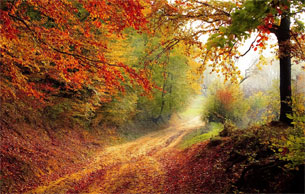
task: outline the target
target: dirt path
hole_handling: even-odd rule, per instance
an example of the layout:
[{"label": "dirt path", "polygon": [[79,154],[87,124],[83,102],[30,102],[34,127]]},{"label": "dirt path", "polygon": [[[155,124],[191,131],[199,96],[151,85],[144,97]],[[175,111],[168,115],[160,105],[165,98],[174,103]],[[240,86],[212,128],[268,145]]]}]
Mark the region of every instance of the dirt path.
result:
[{"label": "dirt path", "polygon": [[154,193],[161,190],[165,179],[166,168],[164,170],[161,161],[166,153],[170,152],[176,148],[174,148],[189,131],[204,124],[200,121],[200,117],[196,117],[190,120],[173,119],[169,127],[161,131],[155,132],[131,142],[106,148],[103,152],[97,154],[93,162],[84,167],[81,171],[68,175],[50,183],[48,185],[39,187],[29,193],[116,193]]}]

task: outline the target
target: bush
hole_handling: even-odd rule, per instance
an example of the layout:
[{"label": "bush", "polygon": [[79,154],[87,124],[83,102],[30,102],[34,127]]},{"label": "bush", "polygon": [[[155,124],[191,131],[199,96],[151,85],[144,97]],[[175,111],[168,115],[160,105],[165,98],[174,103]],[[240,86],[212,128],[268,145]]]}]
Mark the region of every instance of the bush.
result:
[{"label": "bush", "polygon": [[97,126],[100,124],[104,124],[114,126],[120,126],[131,120],[136,114],[137,112],[137,104],[138,96],[136,92],[128,92],[124,95],[118,96],[113,98],[111,102],[106,103],[100,107],[99,108],[96,112],[95,114],[95,118],[93,120],[93,126]]},{"label": "bush", "polygon": [[215,83],[209,88],[207,99],[204,106],[204,110],[202,115],[202,119],[211,122],[216,122],[225,123],[226,120],[230,120],[235,124],[241,126],[245,124],[246,114],[250,107],[249,106],[244,99],[243,94],[238,85],[234,84],[230,84],[224,85],[219,83]]},{"label": "bush", "polygon": [[247,99],[247,103],[248,103],[250,107],[248,113],[247,112],[248,121],[248,125],[259,124],[265,124],[278,119],[279,115],[279,107],[280,107],[279,90],[277,93],[275,86],[274,88],[266,92],[261,92],[261,91],[254,94]]},{"label": "bush", "polygon": [[295,94],[292,97],[292,107],[293,113],[287,116],[292,120],[293,127],[290,127],[287,134],[285,138],[278,142],[279,146],[278,144],[279,149],[277,150],[281,153],[279,155],[281,159],[286,161],[290,161],[289,167],[295,167],[299,165],[305,164],[305,103],[305,97],[303,93]]}]

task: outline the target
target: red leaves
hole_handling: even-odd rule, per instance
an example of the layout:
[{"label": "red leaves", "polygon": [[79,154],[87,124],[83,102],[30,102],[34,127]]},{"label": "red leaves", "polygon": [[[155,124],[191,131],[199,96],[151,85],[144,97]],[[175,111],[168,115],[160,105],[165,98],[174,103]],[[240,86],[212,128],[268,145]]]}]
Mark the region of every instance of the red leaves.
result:
[{"label": "red leaves", "polygon": [[17,38],[17,34],[19,33],[18,29],[15,27],[11,17],[9,15],[8,11],[4,11],[0,9],[0,20],[2,24],[0,30],[1,34],[3,35],[10,40],[15,39]]},{"label": "red leaves", "polygon": [[[21,67],[25,67],[30,64],[40,71],[41,77],[51,72],[54,79],[64,83],[63,85],[69,89],[80,89],[84,83],[91,83],[93,78],[99,77],[99,82],[104,78],[106,83],[106,87],[109,91],[122,90],[120,82],[126,80],[118,68],[99,68],[102,66],[107,66],[110,64],[104,56],[108,49],[108,44],[110,40],[117,39],[123,29],[130,27],[137,29],[144,28],[147,22],[142,12],[144,8],[139,0],[79,1],[82,6],[77,6],[69,1],[50,1],[38,0],[36,1],[27,1],[20,4],[21,1],[8,2],[0,8],[0,13],[1,25],[0,29],[2,37],[1,54],[6,56],[0,62],[4,64],[0,67],[5,77],[9,77],[10,87],[14,86],[13,90],[4,93],[18,93],[17,89],[22,91],[20,94],[27,90],[29,95],[42,99],[42,92],[46,93],[53,92],[52,88],[48,87],[43,89],[39,84],[28,83],[27,75],[23,75],[19,68],[14,67],[14,71],[3,71],[3,68],[11,67],[17,64]],[[137,75],[136,71],[128,70],[129,77],[135,80],[148,91],[149,86],[143,75]],[[85,8],[89,15],[85,17],[84,10]],[[19,98],[27,98],[27,95]],[[29,13],[32,10],[35,14]],[[29,72],[29,74],[34,73],[38,72]]]},{"label": "red leaves", "polygon": [[[263,31],[263,32],[258,35],[259,39],[256,41],[256,45],[254,46],[255,45],[251,45],[254,47],[254,51],[257,51],[258,47],[264,48],[265,46],[265,40],[266,42],[269,38],[268,37],[268,33],[267,34],[263,33],[266,32],[264,26],[259,26],[259,29]],[[270,32],[268,29],[267,32],[269,32],[270,34]]]},{"label": "red leaves", "polygon": [[263,23],[262,25],[258,26],[258,29],[263,33],[270,34],[270,29],[274,28],[273,27],[274,21],[275,23],[274,18],[275,17],[271,14],[269,14],[264,18]]},{"label": "red leaves", "polygon": [[264,45],[261,41],[258,46],[263,47]]},{"label": "red leaves", "polygon": [[97,20],[97,21],[94,22],[94,25],[98,28],[99,28],[103,25],[102,24],[101,22]]},{"label": "red leaves", "polygon": [[[144,27],[147,22],[142,12],[143,6],[136,0],[111,0],[106,2],[104,1],[93,1],[83,2],[85,7],[89,12],[94,20],[102,20],[106,22],[110,30],[116,32],[121,32],[125,28],[130,26],[136,29],[141,29],[139,28]],[[100,23],[96,23],[97,26],[100,27]]]},{"label": "red leaves", "polygon": [[207,145],[208,141],[196,145],[188,149],[174,155],[166,164],[166,169],[168,169],[167,180],[165,185],[166,189],[162,192],[169,193],[223,193],[225,189],[230,183],[228,174],[226,174],[224,170],[225,168],[223,162],[226,161],[227,155],[227,151],[231,148],[229,144],[224,144],[224,146],[218,146],[210,148]]},{"label": "red leaves", "polygon": [[88,187],[97,179],[102,180],[106,170],[104,169],[99,169],[101,170],[97,170],[84,177],[73,185],[73,189],[69,189],[67,192],[67,194],[73,194],[82,193],[86,192],[85,193],[89,192]]},{"label": "red leaves", "polygon": [[[233,105],[232,104],[235,100],[234,96],[233,95],[231,90],[226,88],[222,89],[217,90],[216,95],[217,98],[220,102],[226,109],[231,109],[229,108]],[[253,49],[256,50],[256,49],[257,48]]]},{"label": "red leaves", "polygon": [[[281,15],[282,15],[283,11],[278,7],[276,7],[277,12]],[[287,6],[286,5],[287,8],[286,9],[289,7]]]},{"label": "red leaves", "polygon": [[131,79],[131,80],[130,80],[133,85],[133,81],[131,81],[134,80],[141,86],[142,86],[145,92],[148,93],[152,90],[153,86],[150,82],[146,77],[146,75],[145,71],[136,72],[135,69],[131,68],[127,66],[122,63],[120,63],[119,66],[123,68],[124,68],[124,70],[128,75]]}]

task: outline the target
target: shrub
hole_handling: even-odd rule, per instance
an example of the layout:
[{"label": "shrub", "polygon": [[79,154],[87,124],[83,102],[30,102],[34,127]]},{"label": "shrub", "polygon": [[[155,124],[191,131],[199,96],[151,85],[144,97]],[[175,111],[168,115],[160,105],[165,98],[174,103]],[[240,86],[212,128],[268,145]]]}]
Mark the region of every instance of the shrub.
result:
[{"label": "shrub", "polygon": [[289,161],[291,162],[290,167],[294,167],[303,164],[305,164],[305,103],[305,95],[301,93],[297,94],[294,93],[293,97],[292,95],[292,107],[293,113],[287,116],[292,120],[293,127],[289,128],[287,137],[283,140],[285,141],[280,142],[279,150],[281,153],[280,158],[284,160]]},{"label": "shrub", "polygon": [[100,124],[103,124],[115,126],[120,126],[130,120],[136,115],[137,111],[137,103],[138,97],[137,93],[128,92],[123,96],[124,95],[118,96],[113,98],[111,102],[106,103],[100,107],[99,108],[95,113],[95,117],[92,122],[94,126],[96,126]]},{"label": "shrub", "polygon": [[278,119],[279,115],[279,111],[280,103],[279,95],[276,91],[276,87],[266,92],[261,92],[261,91],[254,94],[247,99],[247,103],[248,103],[250,107],[248,113],[247,112],[248,121],[248,125],[257,124],[265,124]]},{"label": "shrub", "polygon": [[238,85],[234,84],[230,84],[225,85],[216,83],[211,85],[208,93],[207,99],[204,106],[204,110],[202,115],[202,119],[211,122],[216,122],[225,123],[226,120],[231,120],[235,124],[241,126],[245,124],[245,120],[246,114],[249,109],[249,106],[244,99],[243,94]]}]

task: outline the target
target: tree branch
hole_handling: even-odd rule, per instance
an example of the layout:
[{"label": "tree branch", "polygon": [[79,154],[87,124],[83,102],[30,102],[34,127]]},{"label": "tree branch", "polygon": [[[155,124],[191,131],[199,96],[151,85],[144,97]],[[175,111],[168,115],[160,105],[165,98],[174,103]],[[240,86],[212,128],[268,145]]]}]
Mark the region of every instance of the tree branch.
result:
[{"label": "tree branch", "polygon": [[14,15],[9,14],[9,16],[21,22],[27,29],[31,31],[32,36],[41,43],[47,46],[53,50],[62,54],[69,55],[74,57],[78,59],[84,59],[84,60],[96,63],[100,63],[105,64],[109,66],[114,66],[119,67],[119,65],[113,64],[100,60],[92,59],[85,56],[73,53],[66,52],[56,48],[49,44],[45,41],[35,36],[36,32],[30,28],[30,26],[21,18]]},{"label": "tree branch", "polygon": [[250,77],[252,72],[254,71],[252,70],[251,72],[251,68],[257,63],[258,59],[256,58],[253,62],[252,60],[252,64],[245,70],[245,76],[239,83],[240,86],[244,81]]},{"label": "tree branch", "polygon": [[231,16],[230,13],[227,12],[218,8],[211,5],[205,2],[201,2],[197,0],[194,1],[197,3],[203,5],[207,7],[209,7],[215,10],[220,12],[229,17]]},{"label": "tree branch", "polygon": [[258,39],[259,33],[251,44],[248,49],[244,54],[240,55],[240,57],[242,57],[246,55],[251,49],[251,48],[256,41],[257,37]]},{"label": "tree branch", "polygon": [[295,34],[291,31],[290,32],[290,33],[293,37],[297,43],[303,56],[304,56],[304,51],[303,53],[302,47],[298,40],[297,39]]},{"label": "tree branch", "polygon": [[277,33],[279,26],[275,24],[274,25],[273,23],[271,28],[269,28],[270,32],[274,33],[275,35]]}]

